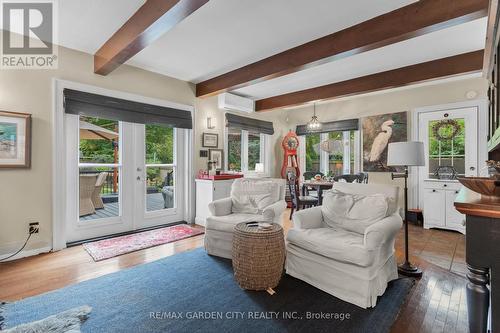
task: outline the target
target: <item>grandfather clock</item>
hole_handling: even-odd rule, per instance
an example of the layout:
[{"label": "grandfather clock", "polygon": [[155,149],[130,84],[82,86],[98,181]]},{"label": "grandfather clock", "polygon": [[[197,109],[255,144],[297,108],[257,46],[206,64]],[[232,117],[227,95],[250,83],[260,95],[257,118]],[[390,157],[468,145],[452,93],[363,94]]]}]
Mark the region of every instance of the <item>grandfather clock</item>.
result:
[{"label": "grandfather clock", "polygon": [[283,162],[281,170],[281,177],[286,179],[287,170],[291,168],[295,170],[295,174],[298,178],[300,176],[300,172],[298,160],[297,155],[297,149],[299,145],[299,141],[298,137],[295,132],[290,130],[284,138],[282,142],[282,146],[284,150],[284,155]]}]

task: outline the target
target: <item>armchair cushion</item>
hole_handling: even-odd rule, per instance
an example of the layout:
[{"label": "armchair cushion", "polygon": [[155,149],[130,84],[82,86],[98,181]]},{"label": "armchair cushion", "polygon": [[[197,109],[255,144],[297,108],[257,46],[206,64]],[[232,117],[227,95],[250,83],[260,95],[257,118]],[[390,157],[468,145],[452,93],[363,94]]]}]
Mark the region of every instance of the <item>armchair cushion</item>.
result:
[{"label": "armchair cushion", "polygon": [[278,183],[271,181],[255,181],[247,179],[238,179],[233,183],[231,191],[232,209],[232,213],[239,213],[256,214],[261,213],[266,208],[279,200],[280,190]]},{"label": "armchair cushion", "polygon": [[364,236],[357,233],[344,230],[338,227],[334,228],[330,227],[325,228],[305,229],[290,229],[287,235],[287,241],[296,246],[309,251],[337,261],[344,262],[364,267],[370,266],[375,260],[377,254],[375,251],[371,251],[364,247]]},{"label": "armchair cushion", "polygon": [[236,224],[243,222],[261,222],[268,221],[263,215],[257,214],[248,214],[237,213],[223,216],[210,216],[207,218],[205,228],[208,230],[215,230],[219,231],[232,233]]},{"label": "armchair cushion", "polygon": [[209,210],[212,216],[223,216],[231,214],[232,203],[231,198],[224,198],[222,199],[216,200],[209,203]]},{"label": "armchair cushion", "polygon": [[293,214],[292,218],[293,224],[293,228],[298,229],[311,229],[325,227],[327,226],[323,223],[322,209],[321,205],[307,209],[298,211]]},{"label": "armchair cushion", "polygon": [[341,226],[343,229],[361,234],[365,233],[366,228],[387,216],[388,208],[388,204],[387,197],[382,194],[373,194],[369,195],[355,194],[348,194],[337,191],[327,191],[324,196],[322,210],[323,216],[325,221],[330,227]]}]

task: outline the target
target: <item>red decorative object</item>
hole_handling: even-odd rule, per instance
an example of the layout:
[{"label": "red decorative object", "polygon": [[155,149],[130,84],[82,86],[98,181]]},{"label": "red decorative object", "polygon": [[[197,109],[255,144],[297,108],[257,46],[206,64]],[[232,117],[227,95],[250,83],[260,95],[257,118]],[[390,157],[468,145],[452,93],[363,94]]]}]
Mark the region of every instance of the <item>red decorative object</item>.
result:
[{"label": "red decorative object", "polygon": [[208,174],[199,174],[197,178],[199,179],[214,180],[222,180],[233,179],[242,178],[243,176],[243,174],[227,174],[213,175],[209,176]]},{"label": "red decorative object", "polygon": [[178,240],[205,233],[201,228],[196,228],[183,224],[179,225],[146,231],[134,234],[117,237],[83,244],[84,248],[92,257],[96,262],[102,260],[125,254],[131,252],[155,246],[172,242]]},{"label": "red decorative object", "polygon": [[297,157],[297,149],[299,145],[299,139],[295,132],[290,130],[284,138],[282,142],[282,146],[284,150],[284,155],[283,164],[281,170],[281,177],[286,179],[286,173],[288,168],[292,168],[295,169],[295,173],[298,178],[300,176],[300,172],[299,165]]}]

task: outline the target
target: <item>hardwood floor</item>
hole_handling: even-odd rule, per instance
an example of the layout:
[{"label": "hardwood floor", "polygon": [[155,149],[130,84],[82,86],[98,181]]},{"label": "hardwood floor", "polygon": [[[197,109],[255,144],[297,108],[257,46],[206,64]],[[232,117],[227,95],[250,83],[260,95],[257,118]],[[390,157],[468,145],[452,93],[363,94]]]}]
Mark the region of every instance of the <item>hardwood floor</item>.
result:
[{"label": "hardwood floor", "polygon": [[[466,279],[458,274],[463,273],[464,266],[465,240],[464,236],[454,232],[435,230],[426,230],[417,226],[410,225],[410,235],[411,261],[419,265],[424,271],[423,277],[416,282],[400,312],[399,316],[392,329],[392,333],[409,332],[467,332],[467,319],[465,293]],[[0,300],[11,301],[39,294],[107,274],[129,267],[149,262],[195,248],[203,246],[203,235],[202,235],[131,253],[95,263],[81,246],[72,247],[58,252],[45,254],[0,264]],[[400,262],[403,257],[403,235],[401,231],[396,242],[396,252]],[[284,212],[283,219],[285,233],[291,226],[291,222],[288,218],[290,212]]]}]

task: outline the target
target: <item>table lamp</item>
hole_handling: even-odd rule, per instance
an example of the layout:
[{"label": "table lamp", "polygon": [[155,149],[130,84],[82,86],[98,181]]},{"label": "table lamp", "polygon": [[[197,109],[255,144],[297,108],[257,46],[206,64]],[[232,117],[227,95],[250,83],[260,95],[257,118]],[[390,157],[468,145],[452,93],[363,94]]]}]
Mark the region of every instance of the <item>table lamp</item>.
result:
[{"label": "table lamp", "polygon": [[390,143],[388,146],[387,166],[404,166],[404,173],[392,173],[392,179],[399,178],[404,178],[404,210],[405,214],[404,218],[405,236],[405,262],[398,266],[398,272],[403,275],[415,277],[419,277],[422,275],[422,271],[417,267],[411,264],[409,260],[408,231],[408,188],[407,181],[409,173],[407,168],[410,166],[424,166],[425,164],[424,144],[421,142],[402,142]]}]

